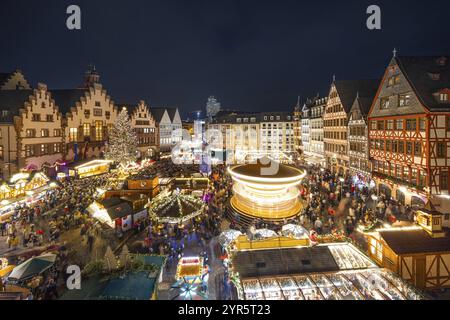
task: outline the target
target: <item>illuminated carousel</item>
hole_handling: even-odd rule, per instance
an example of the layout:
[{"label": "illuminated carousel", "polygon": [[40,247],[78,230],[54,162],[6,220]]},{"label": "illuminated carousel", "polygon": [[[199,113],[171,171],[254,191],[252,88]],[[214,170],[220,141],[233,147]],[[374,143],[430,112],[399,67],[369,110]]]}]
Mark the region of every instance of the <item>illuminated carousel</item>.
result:
[{"label": "illuminated carousel", "polygon": [[234,183],[233,188],[233,195],[229,204],[229,208],[234,215],[238,215],[245,221],[256,219],[260,219],[265,221],[276,222],[296,217],[301,211],[303,206],[299,198],[299,191],[298,186],[306,175],[304,171],[287,165],[277,164],[278,168],[272,173],[270,167],[259,163],[255,164],[238,165],[229,168],[228,171],[232,178]]}]

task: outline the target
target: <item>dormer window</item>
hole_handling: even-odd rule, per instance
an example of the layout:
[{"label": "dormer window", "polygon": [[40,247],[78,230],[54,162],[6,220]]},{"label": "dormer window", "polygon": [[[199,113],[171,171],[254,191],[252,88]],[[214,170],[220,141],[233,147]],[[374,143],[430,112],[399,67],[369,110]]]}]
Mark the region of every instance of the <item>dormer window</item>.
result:
[{"label": "dormer window", "polygon": [[7,117],[9,113],[9,110],[2,110],[2,114],[1,112],[2,117]]},{"label": "dormer window", "polygon": [[439,101],[442,102],[448,102],[448,93],[440,93],[439,96]]},{"label": "dormer window", "polygon": [[447,59],[446,57],[442,57],[440,58],[436,61],[437,65],[441,66],[445,66],[447,63]]},{"label": "dormer window", "polygon": [[241,118],[237,118],[236,122],[237,120],[237,123],[241,123],[242,121],[242,119]]},{"label": "dormer window", "polygon": [[436,81],[440,80],[440,74],[438,73],[428,73],[429,76],[431,80]]}]

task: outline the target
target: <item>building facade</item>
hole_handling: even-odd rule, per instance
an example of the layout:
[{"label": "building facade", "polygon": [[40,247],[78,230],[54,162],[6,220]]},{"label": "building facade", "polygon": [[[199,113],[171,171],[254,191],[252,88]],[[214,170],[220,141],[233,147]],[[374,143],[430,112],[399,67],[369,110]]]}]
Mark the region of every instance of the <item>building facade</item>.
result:
[{"label": "building facade", "polygon": [[0,90],[31,90],[31,87],[25,77],[21,70],[15,70],[15,71],[7,73],[0,73]]},{"label": "building facade", "polygon": [[311,110],[310,108],[311,104],[311,100],[309,99],[308,99],[302,108],[301,119],[301,147],[302,153],[305,157],[310,155],[310,114]]},{"label": "building facade", "polygon": [[376,91],[379,80],[341,80],[332,82],[323,118],[324,124],[324,147],[327,167],[339,175],[345,175],[349,174],[350,166],[350,160],[348,152],[348,125],[349,113],[358,92],[363,96],[370,95],[369,92]]},{"label": "building facade", "polygon": [[294,142],[295,147],[295,151],[300,155],[302,154],[301,145],[302,147],[302,140],[301,115],[302,111],[300,110],[302,109],[300,103],[300,97],[298,97],[297,103],[294,108],[294,114],[293,112],[294,120],[294,134],[295,144]]},{"label": "building facade", "polygon": [[369,113],[369,145],[375,181],[380,192],[396,199],[400,202],[413,205],[423,205],[430,196],[439,211],[445,213],[450,212],[450,207],[448,201],[450,185],[449,180],[450,156],[450,113],[449,86],[450,69],[448,56],[422,57],[400,57],[394,56],[386,69],[383,79]]},{"label": "building facade", "polygon": [[357,178],[357,182],[360,182],[368,184],[370,182],[371,174],[371,166],[369,158],[368,137],[367,118],[374,96],[361,97],[358,93],[350,111],[348,126],[349,156],[350,173]]},{"label": "building facade", "polygon": [[158,107],[154,108],[151,108],[152,115],[155,120],[157,129],[159,134],[159,143],[161,152],[169,152],[172,148],[183,140],[182,134],[183,124],[179,113],[178,108],[165,108]]},{"label": "building facade", "polygon": [[155,119],[154,119],[148,106],[142,99],[137,105],[119,105],[119,108],[123,106],[127,109],[129,114],[132,127],[135,132],[137,139],[137,145],[140,158],[154,158],[159,151],[159,137]]},{"label": "building facade", "polygon": [[[294,127],[295,123],[294,117],[291,112],[264,112],[260,113],[233,113],[213,118],[212,122],[208,124],[208,130],[215,130],[221,137],[221,151],[227,155],[222,158],[231,163],[242,163],[255,161],[265,156],[269,156],[276,160],[291,162],[297,158],[295,143]],[[218,144],[214,147],[218,149]]]},{"label": "building facade", "polygon": [[306,162],[311,164],[325,166],[324,147],[323,115],[324,111],[327,101],[327,97],[322,97],[317,96],[313,100],[310,107],[310,122],[309,120],[310,139],[309,156],[306,160]]}]

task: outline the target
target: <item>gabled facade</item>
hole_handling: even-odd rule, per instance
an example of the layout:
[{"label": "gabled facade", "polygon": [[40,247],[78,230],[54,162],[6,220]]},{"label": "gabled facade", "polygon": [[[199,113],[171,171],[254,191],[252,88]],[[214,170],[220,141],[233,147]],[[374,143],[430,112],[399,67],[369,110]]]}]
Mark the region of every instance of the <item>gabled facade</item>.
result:
[{"label": "gabled facade", "polygon": [[304,155],[309,155],[310,149],[310,114],[311,110],[310,108],[311,104],[311,100],[309,99],[308,99],[302,108],[301,123],[301,144],[302,144],[301,148]]},{"label": "gabled facade", "polygon": [[357,176],[361,182],[366,184],[370,181],[371,173],[371,165],[369,159],[368,137],[367,116],[373,100],[374,96],[362,97],[358,94],[354,102],[350,111],[348,126],[348,132],[350,168],[350,173]]},{"label": "gabled facade", "polygon": [[51,90],[56,103],[64,113],[65,117],[63,125],[64,129],[65,153],[65,160],[71,161],[78,160],[83,160],[95,158],[102,158],[104,154],[108,137],[108,130],[111,130],[118,113],[117,109],[110,97],[100,83],[95,83],[90,87],[85,89]]},{"label": "gabled facade", "polygon": [[21,169],[36,170],[50,170],[57,161],[63,159],[62,115],[52,99],[51,93],[47,91],[47,86],[43,84],[38,84],[38,88],[34,90],[9,90],[0,92],[0,108],[1,112],[0,123],[0,130],[1,134],[0,143],[0,168],[1,178],[6,180]]},{"label": "gabled facade", "polygon": [[0,73],[0,90],[31,90],[31,87],[25,77],[21,70],[15,70],[15,71],[8,73]]},{"label": "gabled facade", "polygon": [[119,105],[119,107],[126,107],[128,111],[132,125],[137,137],[138,141],[138,148],[141,158],[152,158],[156,156],[157,152],[159,152],[159,139],[155,120],[152,115],[150,109],[145,102],[141,100],[137,105]]},{"label": "gabled facade", "polygon": [[427,197],[433,196],[433,202],[438,205],[441,212],[449,213],[450,207],[445,200],[448,196],[450,190],[449,179],[450,157],[450,102],[448,95],[450,84],[450,72],[449,57],[400,57],[394,56],[386,69],[382,82],[372,105],[369,115],[369,123],[370,155],[373,165],[373,170],[379,190],[384,193],[408,204],[424,205]]},{"label": "gabled facade", "polygon": [[376,91],[379,81],[377,80],[339,80],[332,83],[329,94],[328,99],[323,118],[324,120],[324,145],[327,167],[340,175],[345,175],[349,174],[350,164],[350,160],[348,152],[348,122],[350,110],[356,97],[358,92],[363,95],[370,95],[367,93]]},{"label": "gabled facade", "polygon": [[160,142],[159,143],[161,152],[167,152],[171,150],[174,146],[182,141],[182,132],[183,124],[179,113],[178,108],[173,108],[157,107],[151,109],[152,115],[156,122],[156,125],[158,129]]}]

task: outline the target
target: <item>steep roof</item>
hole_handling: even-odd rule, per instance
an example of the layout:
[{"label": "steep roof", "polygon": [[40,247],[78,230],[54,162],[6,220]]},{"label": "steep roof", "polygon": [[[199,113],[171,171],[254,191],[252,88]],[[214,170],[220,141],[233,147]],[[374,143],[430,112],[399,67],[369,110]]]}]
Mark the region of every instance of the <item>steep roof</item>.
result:
[{"label": "steep roof", "polygon": [[150,108],[150,111],[153,117],[157,123],[160,123],[163,117],[165,112],[166,112],[166,108]]},{"label": "steep roof", "polygon": [[9,78],[12,74],[13,73],[0,73],[0,85],[3,85]]},{"label": "steep roof", "polygon": [[339,80],[334,82],[337,91],[343,107],[346,113],[348,113],[352,106],[358,93],[362,97],[366,97],[375,96],[375,95],[380,83],[380,80]]},{"label": "steep roof", "polygon": [[[0,123],[12,123],[14,116],[19,115],[19,109],[24,107],[26,101],[30,100],[30,96],[34,95],[34,90],[9,90],[7,91],[0,91]],[[3,117],[3,110],[7,110],[8,114]]]},{"label": "steep roof", "polygon": [[170,119],[173,123],[177,110],[179,109],[175,107],[173,108],[166,108],[167,111]]},{"label": "steep roof", "polygon": [[441,238],[433,238],[425,231],[421,229],[415,230],[397,230],[379,231],[380,235],[392,250],[397,254],[408,254],[432,252],[450,252],[450,237],[447,235]]},{"label": "steep roof", "polygon": [[[433,96],[434,93],[446,88],[450,89],[450,56],[398,56],[394,58],[397,64],[409,82],[418,97],[421,101],[423,105],[431,111],[439,111],[445,109],[450,109],[450,104],[439,103]],[[446,59],[445,64],[441,65],[438,62],[441,58]],[[431,76],[433,74],[439,75],[439,79],[433,80]]]},{"label": "steep roof", "polygon": [[70,112],[72,107],[76,107],[76,103],[81,101],[81,97],[85,96],[86,92],[88,92],[88,89],[58,89],[56,90],[49,90],[51,94],[51,98],[55,101],[55,103],[58,107],[60,112],[64,115]]}]

